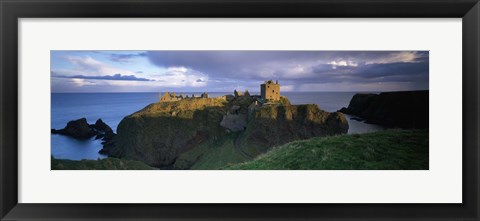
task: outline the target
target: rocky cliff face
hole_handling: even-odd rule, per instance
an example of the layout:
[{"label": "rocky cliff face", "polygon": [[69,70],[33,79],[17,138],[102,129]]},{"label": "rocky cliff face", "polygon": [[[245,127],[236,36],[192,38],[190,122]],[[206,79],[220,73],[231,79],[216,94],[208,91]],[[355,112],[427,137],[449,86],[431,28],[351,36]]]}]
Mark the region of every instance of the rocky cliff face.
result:
[{"label": "rocky cliff face", "polygon": [[[207,98],[189,99],[175,102],[155,103],[123,119],[116,130],[118,134],[114,139],[114,144],[107,147],[109,155],[115,157],[138,160],[155,167],[168,167],[175,163],[176,158],[181,154],[203,144],[215,145],[218,140],[230,133],[238,134],[238,138],[235,142],[235,149],[247,155],[254,156],[267,150],[273,146],[283,144],[294,140],[345,133],[348,131],[348,125],[343,114],[339,113],[329,113],[321,110],[315,105],[291,105],[287,102],[262,106],[256,105],[254,99],[249,96],[240,96],[229,100],[225,98]],[[241,116],[243,128],[237,126],[238,122],[233,123],[235,116]]]},{"label": "rocky cliff face", "polygon": [[349,127],[344,115],[338,112],[330,113],[319,109],[317,105],[310,104],[308,105],[277,105],[263,106],[256,111],[255,116],[249,123],[245,132],[240,137],[237,143],[245,153],[251,156],[255,156],[266,151],[273,146],[278,146],[296,140],[301,140],[315,137],[319,137],[347,133]]},{"label": "rocky cliff face", "polygon": [[420,128],[418,129],[428,128],[429,122],[429,91],[408,91],[406,92],[388,92],[377,94],[355,94],[351,100],[349,106],[346,108],[342,108],[339,112],[358,116],[366,120],[367,123],[371,123],[383,125],[388,127],[413,128]]},{"label": "rocky cliff face", "polygon": [[177,156],[181,153],[203,142],[213,142],[216,138],[225,134],[225,129],[219,123],[224,115],[223,104],[221,100],[213,99],[195,99],[175,102],[151,104],[142,110],[124,118],[120,123],[117,129],[117,136],[115,139],[115,144],[110,147],[108,151],[110,156],[122,158],[139,160],[155,167],[163,167],[168,166],[174,163]]}]

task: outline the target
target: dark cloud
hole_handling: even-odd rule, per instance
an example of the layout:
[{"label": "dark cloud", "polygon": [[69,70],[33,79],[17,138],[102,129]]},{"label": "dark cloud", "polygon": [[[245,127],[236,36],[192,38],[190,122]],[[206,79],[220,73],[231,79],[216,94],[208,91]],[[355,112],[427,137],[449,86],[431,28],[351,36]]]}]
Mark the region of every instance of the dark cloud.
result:
[{"label": "dark cloud", "polygon": [[163,67],[170,67],[174,66],[191,68],[207,74],[211,80],[216,79],[220,81],[230,80],[245,81],[262,81],[266,79],[295,80],[299,82],[341,82],[358,80],[365,81],[394,76],[404,76],[402,80],[409,78],[416,79],[418,75],[428,75],[428,51],[408,51],[293,51],[148,51],[147,57],[153,64]]},{"label": "dark cloud", "polygon": [[155,81],[155,80],[144,78],[139,78],[133,75],[127,75],[116,74],[112,75],[95,76],[75,75],[71,76],[61,75],[54,75],[51,77],[62,78],[81,79],[101,80],[113,80],[132,81]]},{"label": "dark cloud", "polygon": [[110,60],[117,62],[130,62],[134,59],[138,57],[143,57],[147,56],[147,53],[145,52],[140,52],[138,53],[132,53],[128,54],[118,53],[111,53],[110,56]]},{"label": "dark cloud", "polygon": [[[280,62],[291,59],[299,60],[303,62],[311,58],[310,53],[306,52],[284,51],[280,52],[266,51],[149,51],[147,55],[150,61],[155,65],[163,67],[181,66],[194,69],[208,74],[211,76],[226,76],[240,78],[255,75],[256,68],[260,65],[272,62]],[[250,73],[246,76],[237,76],[238,72],[243,72]]]},{"label": "dark cloud", "polygon": [[318,68],[314,68],[315,77],[309,78],[304,78],[305,82],[330,82],[328,83],[337,82],[368,82],[391,81],[403,81],[424,80],[428,81],[429,69],[428,63],[404,63],[396,62],[398,63],[376,64],[363,64],[356,66],[339,66],[334,69],[330,68],[325,68],[323,64]]}]

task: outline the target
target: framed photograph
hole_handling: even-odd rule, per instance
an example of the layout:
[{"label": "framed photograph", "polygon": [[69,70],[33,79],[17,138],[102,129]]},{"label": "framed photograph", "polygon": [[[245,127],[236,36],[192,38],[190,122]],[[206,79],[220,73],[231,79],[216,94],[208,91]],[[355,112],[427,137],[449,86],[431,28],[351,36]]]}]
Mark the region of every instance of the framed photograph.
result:
[{"label": "framed photograph", "polygon": [[479,39],[480,6],[477,0],[354,1],[332,0],[295,1],[285,0],[263,1],[162,1],[101,1],[79,0],[49,1],[6,1],[1,1],[1,137],[1,208],[1,220],[81,220],[124,219],[181,220],[185,219],[252,220],[290,219],[297,220],[362,220],[369,219],[410,220],[479,220],[479,143],[478,139]]}]

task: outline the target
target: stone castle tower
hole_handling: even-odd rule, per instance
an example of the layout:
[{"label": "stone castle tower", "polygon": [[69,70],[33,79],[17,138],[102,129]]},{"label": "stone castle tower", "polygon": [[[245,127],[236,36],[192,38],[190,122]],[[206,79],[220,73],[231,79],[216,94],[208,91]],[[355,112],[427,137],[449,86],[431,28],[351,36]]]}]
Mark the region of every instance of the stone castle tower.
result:
[{"label": "stone castle tower", "polygon": [[271,80],[267,80],[264,84],[261,84],[261,97],[264,99],[268,100],[272,100],[276,101],[280,100],[280,84],[278,83],[278,79],[275,83]]}]

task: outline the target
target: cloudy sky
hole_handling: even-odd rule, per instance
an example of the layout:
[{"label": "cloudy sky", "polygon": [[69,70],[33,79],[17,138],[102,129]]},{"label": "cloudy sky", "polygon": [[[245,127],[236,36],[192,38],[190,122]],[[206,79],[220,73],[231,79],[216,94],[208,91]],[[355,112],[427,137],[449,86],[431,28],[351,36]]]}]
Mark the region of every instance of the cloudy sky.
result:
[{"label": "cloudy sky", "polygon": [[272,79],[280,82],[282,91],[390,91],[413,90],[428,90],[429,68],[429,51],[51,51],[51,82],[52,92],[162,92],[166,91],[189,92],[229,92],[235,89],[240,90],[259,91],[259,84],[266,80]]}]

